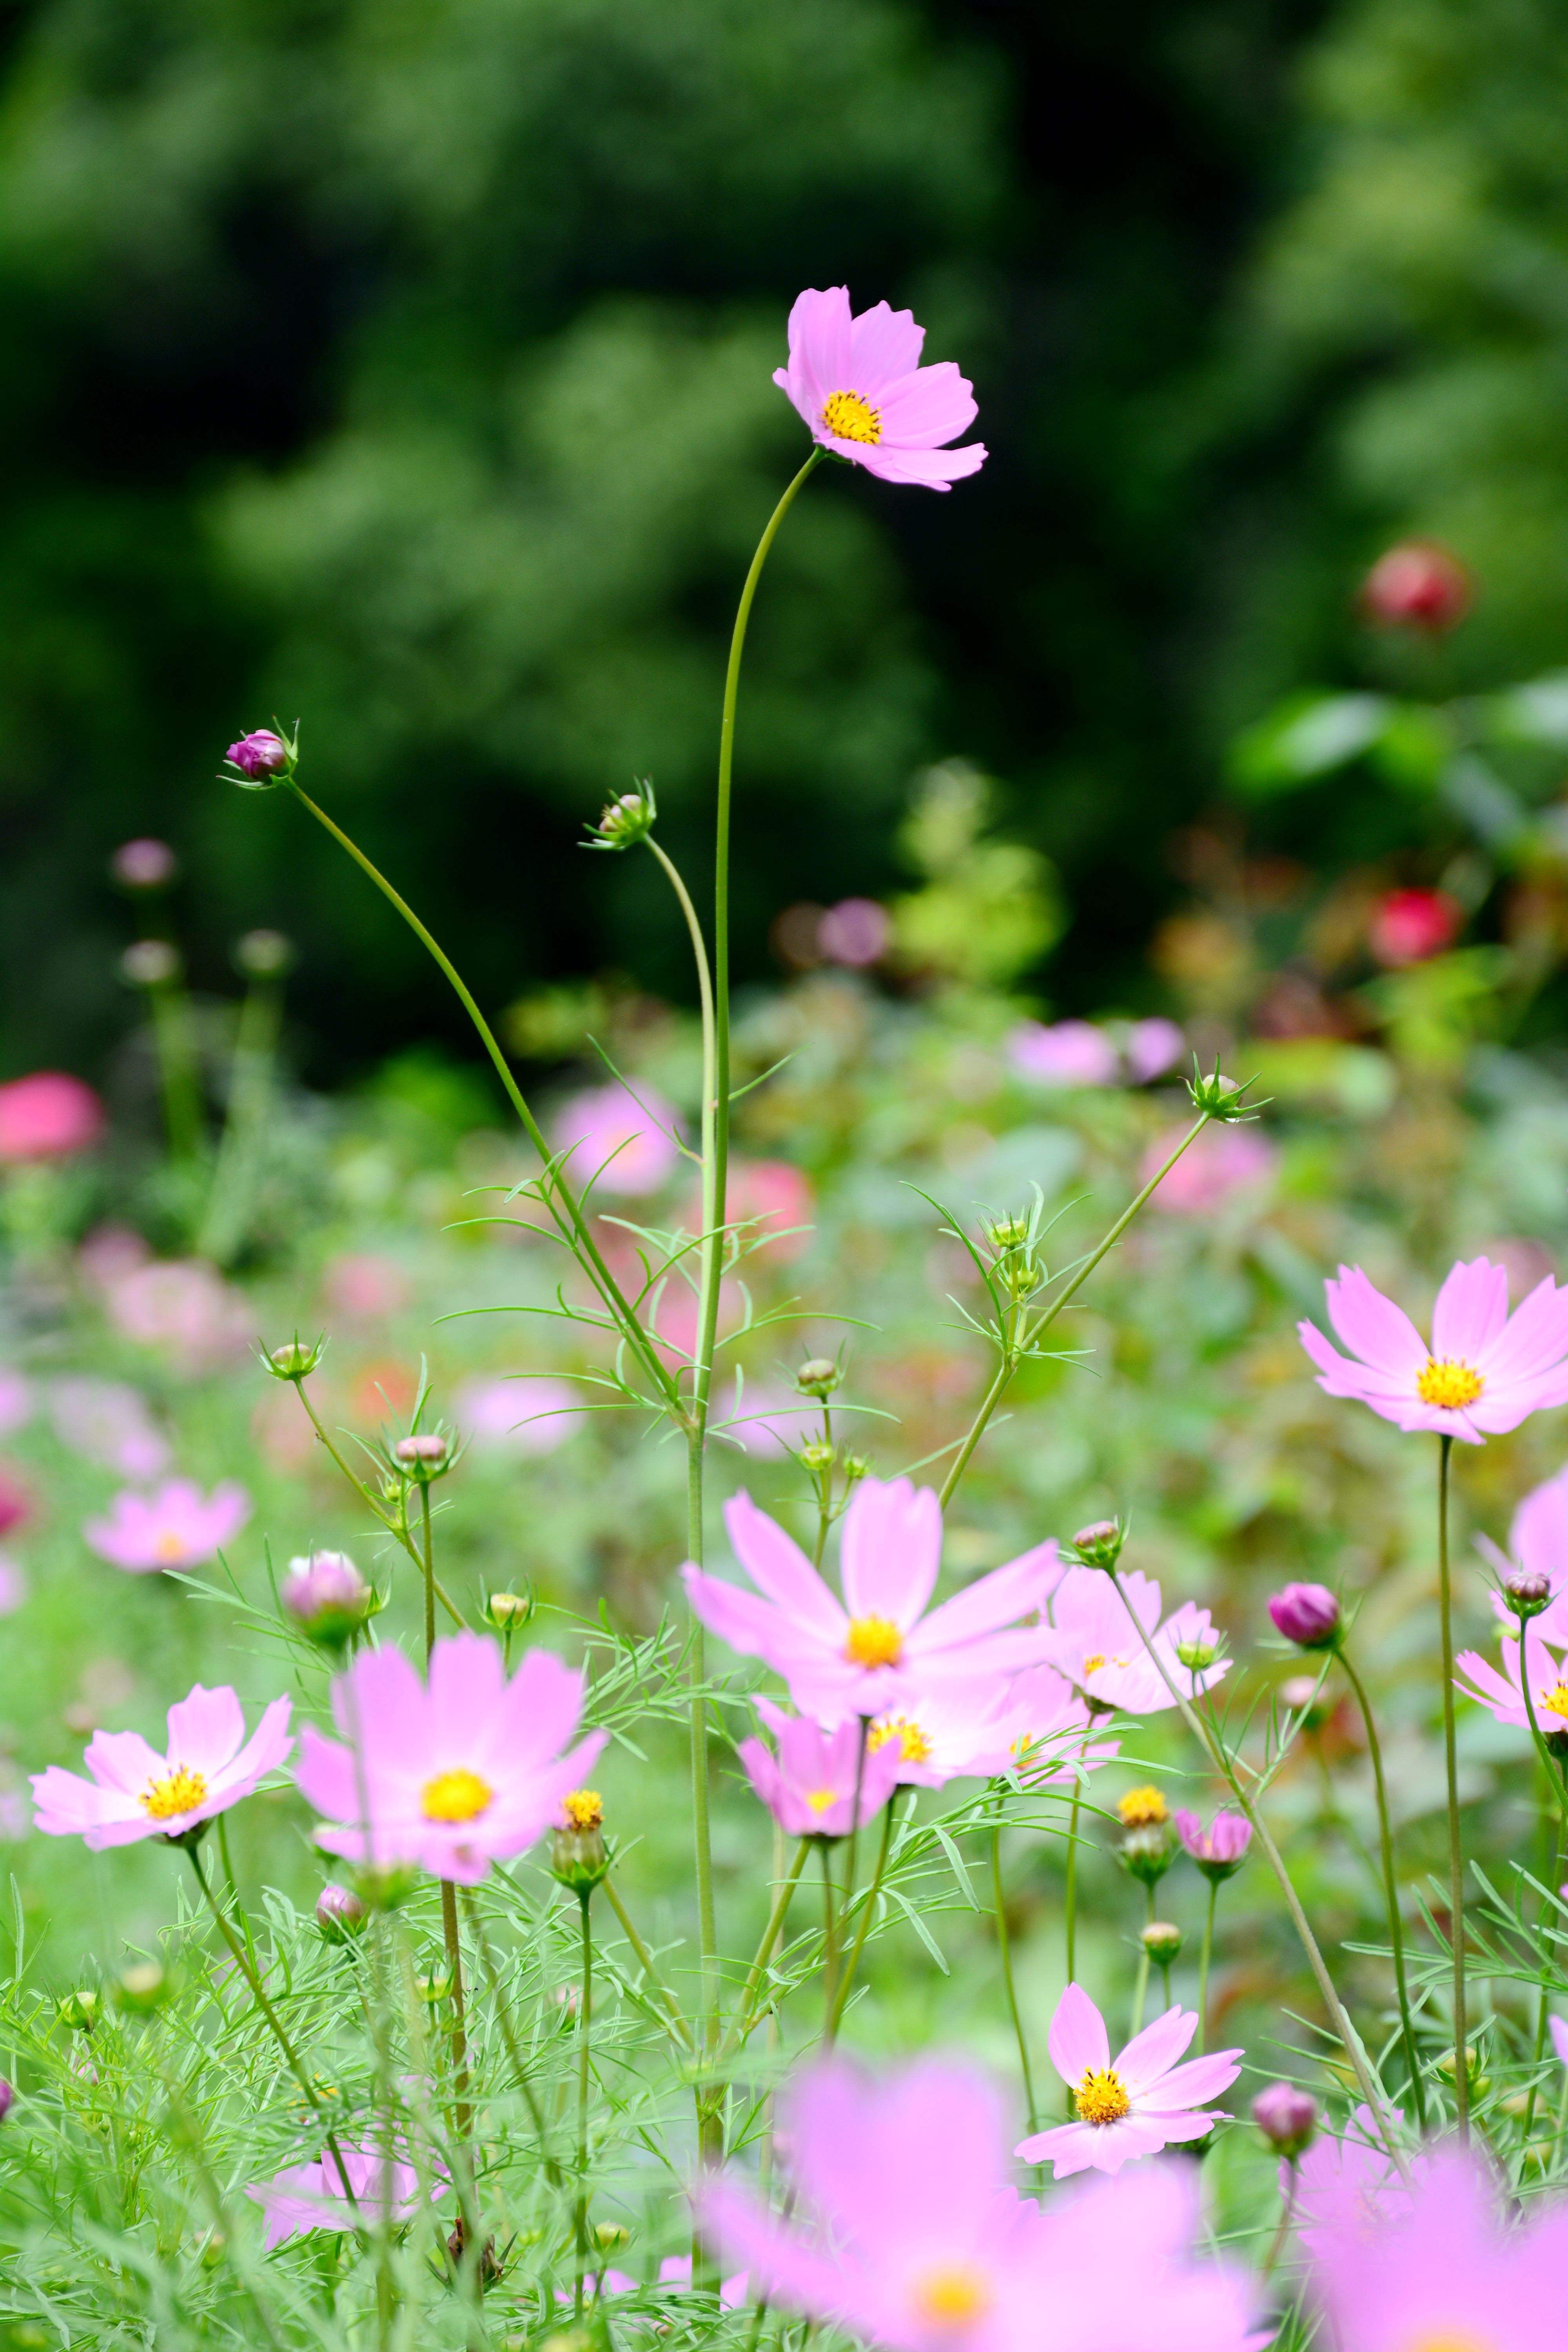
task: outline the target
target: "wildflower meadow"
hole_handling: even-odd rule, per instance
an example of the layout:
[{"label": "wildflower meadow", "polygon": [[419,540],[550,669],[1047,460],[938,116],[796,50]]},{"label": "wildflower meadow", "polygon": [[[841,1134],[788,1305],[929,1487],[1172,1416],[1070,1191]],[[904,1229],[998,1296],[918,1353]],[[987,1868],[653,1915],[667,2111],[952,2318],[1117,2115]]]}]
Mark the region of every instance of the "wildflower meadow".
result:
[{"label": "wildflower meadow", "polygon": [[[1465,938],[1497,870],[1552,873],[1549,763],[1568,740],[1564,682],[1300,698],[1257,720],[1236,751],[1239,801],[1288,803],[1358,758],[1455,831],[1440,877],[1383,889],[1303,947],[1268,875],[1207,845],[1207,894],[1163,939],[1166,1007],[1052,1021],[1020,984],[1054,921],[1044,863],[1000,834],[985,778],[956,759],[921,772],[904,817],[910,892],[799,907],[785,982],[731,991],[731,832],[754,730],[742,658],[774,543],[835,464],[909,499],[960,498],[990,464],[971,383],[910,314],[835,288],[803,291],[778,333],[800,447],[737,593],[700,883],[666,848],[655,777],[614,791],[583,840],[607,887],[635,860],[670,895],[691,950],[693,1013],[614,978],[487,1008],[421,915],[419,860],[373,862],[312,761],[310,710],[237,731],[214,783],[282,843],[330,836],[345,907],[379,893],[474,1028],[473,1065],[404,1055],[357,1097],[309,1094],[288,1066],[291,942],[258,927],[237,943],[238,994],[216,1006],[186,984],[168,846],[139,836],[110,851],[157,1141],[122,1148],[112,1101],[55,1070],[0,1085],[0,2346],[574,2351],[699,2342],[800,2352],[817,2336],[908,2352],[1530,2352],[1568,2338],[1568,1101],[1526,1015],[1563,956],[1555,915],[1497,945]],[[1468,577],[1445,551],[1412,541],[1385,555],[1362,592],[1376,622],[1427,655],[1468,608]],[[1356,1024],[1300,1017],[1313,989],[1361,1007]]]}]

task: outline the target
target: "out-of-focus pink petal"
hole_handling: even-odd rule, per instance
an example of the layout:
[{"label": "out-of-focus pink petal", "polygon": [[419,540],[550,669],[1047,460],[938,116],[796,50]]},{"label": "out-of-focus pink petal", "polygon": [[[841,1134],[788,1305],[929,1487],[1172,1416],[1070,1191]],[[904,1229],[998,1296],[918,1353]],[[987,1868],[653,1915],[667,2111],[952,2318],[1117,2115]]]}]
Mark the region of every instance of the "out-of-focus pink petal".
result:
[{"label": "out-of-focus pink petal", "polygon": [[842,1644],[847,1630],[846,1614],[818,1572],[783,1528],[742,1492],[724,1505],[725,1524],[737,1558],[761,1592],[774,1604],[837,1645]]},{"label": "out-of-focus pink petal", "polygon": [[1325,1285],[1330,1318],[1345,1348],[1372,1368],[1395,1377],[1413,1377],[1429,1358],[1427,1347],[1407,1315],[1375,1287],[1361,1268],[1342,1266],[1337,1279],[1330,1278]]},{"label": "out-of-focus pink petal", "polygon": [[300,1754],[295,1769],[295,1780],[302,1795],[314,1810],[341,1822],[354,1823],[363,1807],[352,1749],[325,1738],[315,1726],[307,1722],[301,1727]]},{"label": "out-of-focus pink petal", "polygon": [[937,1580],[942,1542],[942,1515],[935,1491],[930,1488],[915,1488],[908,1478],[883,1482],[868,1476],[858,1485],[844,1518],[839,1575],[849,1616],[887,1618],[906,1632],[920,1617]]},{"label": "out-of-focus pink petal", "polygon": [[1501,1333],[1508,1319],[1508,1278],[1506,1269],[1483,1258],[1456,1264],[1443,1282],[1434,1305],[1431,1355],[1440,1359],[1453,1359],[1474,1365]]},{"label": "out-of-focus pink petal", "polygon": [[289,1726],[292,1701],[287,1694],[269,1702],[249,1740],[245,1743],[228,1764],[217,1767],[213,1776],[213,1794],[221,1801],[234,1801],[237,1794],[247,1794],[266,1774],[281,1767],[292,1745]]},{"label": "out-of-focus pink petal", "polygon": [[743,1591],[688,1563],[681,1571],[689,1604],[702,1622],[742,1655],[759,1655],[783,1671],[784,1659],[816,1659],[818,1653],[808,1638],[795,1629],[781,1611],[759,1596]]},{"label": "out-of-focus pink petal", "polygon": [[1554,2052],[1559,2061],[1564,2067],[1568,2067],[1568,2022],[1554,2014],[1548,2017],[1548,2024]]},{"label": "out-of-focus pink petal", "polygon": [[229,1685],[209,1690],[199,1685],[167,1710],[168,1758],[171,1764],[183,1764],[205,1776],[213,1775],[236,1756],[245,1738],[244,1714],[236,1692]]},{"label": "out-of-focus pink petal", "polygon": [[1058,2003],[1048,2031],[1047,2046],[1052,2063],[1066,2083],[1076,2085],[1087,2072],[1104,2070],[1110,2066],[1110,2046],[1103,2017],[1087,1993],[1076,1983],[1068,1983]]},{"label": "out-of-focus pink petal", "polygon": [[486,1751],[499,1770],[533,1768],[557,1755],[580,1721],[584,1694],[582,1675],[550,1653],[538,1649],[526,1654],[497,1704],[495,1733]]},{"label": "out-of-focus pink petal", "polygon": [[492,1640],[465,1630],[437,1641],[431,1652],[427,1673],[427,1718],[432,1752],[440,1754],[447,1767],[471,1756],[477,1763],[479,1748],[487,1749],[507,1682],[500,1654]]}]

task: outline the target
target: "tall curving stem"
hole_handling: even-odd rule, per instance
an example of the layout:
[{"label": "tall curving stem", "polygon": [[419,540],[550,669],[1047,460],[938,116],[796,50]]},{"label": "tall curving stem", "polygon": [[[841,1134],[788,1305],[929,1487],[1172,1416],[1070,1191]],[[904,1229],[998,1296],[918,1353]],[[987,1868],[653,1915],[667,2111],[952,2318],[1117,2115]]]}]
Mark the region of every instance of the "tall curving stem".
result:
[{"label": "tall curving stem", "polygon": [[[1469,2134],[1469,2087],[1464,1947],[1464,1866],[1458,1807],[1448,1525],[1452,1436],[1443,1433],[1439,1437],[1438,1515],[1438,1555],[1444,1729],[1449,1842],[1450,1918],[1455,2074],[1456,2126],[1461,2144],[1468,2144]],[[1521,1651],[1521,1675],[1524,1664],[1522,1640]]]},{"label": "tall curving stem", "polygon": [[1410,2085],[1419,2131],[1425,2134],[1426,2125],[1424,2084],[1408,1991],[1391,1818],[1380,1743],[1369,1697],[1345,1646],[1342,1642],[1337,1654],[1357,1700],[1366,1734],[1378,1811],[1383,1874],[1396,1989]]}]

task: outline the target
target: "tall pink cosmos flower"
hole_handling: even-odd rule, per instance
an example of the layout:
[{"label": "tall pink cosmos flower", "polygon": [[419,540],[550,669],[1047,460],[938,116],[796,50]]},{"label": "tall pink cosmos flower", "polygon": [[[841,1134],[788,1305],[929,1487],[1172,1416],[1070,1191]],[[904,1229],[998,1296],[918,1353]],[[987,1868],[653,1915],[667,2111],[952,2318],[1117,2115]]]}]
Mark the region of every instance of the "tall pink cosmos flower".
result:
[{"label": "tall pink cosmos flower", "polygon": [[804,290],[792,308],[788,324],[788,362],[773,379],[786,394],[820,446],[889,481],[947,490],[953,481],[977,472],[988,453],[980,442],[954,449],[944,446],[973,424],[977,414],[971,385],[953,362],[921,366],[924,332],[909,311],[893,312],[885,301],[853,318],[847,288]]},{"label": "tall pink cosmos flower", "polygon": [[1052,2161],[1057,2179],[1089,2168],[1114,2174],[1130,2159],[1154,2154],[1170,2143],[1202,2139],[1223,2115],[1205,2105],[1236,2081],[1243,2051],[1232,2048],[1178,2065],[1199,2024],[1197,2014],[1173,2006],[1132,2039],[1111,2063],[1104,2019],[1081,1986],[1069,1982],[1052,2018],[1047,2044],[1052,2062],[1072,2093],[1076,2120],[1027,2137],[1015,2151],[1022,2161]]},{"label": "tall pink cosmos flower", "polygon": [[198,1684],[167,1712],[167,1750],[161,1756],[138,1733],[95,1731],[83,1757],[90,1780],[53,1766],[31,1779],[37,1828],[46,1835],[80,1835],[90,1851],[98,1851],[156,1836],[175,1841],[250,1794],[267,1774],[281,1765],[292,1743],[289,1729],[291,1702],[286,1695],[272,1701],[247,1742],[242,1707],[232,1687],[207,1690]]},{"label": "tall pink cosmos flower", "polygon": [[705,1624],[742,1654],[760,1656],[785,1679],[797,1709],[831,1727],[849,1716],[882,1717],[933,1685],[1009,1673],[1039,1659],[1043,1630],[1005,1630],[1044,1604],[1060,1572],[1055,1542],[1041,1544],[925,1613],[939,1574],[942,1515],[934,1490],[868,1477],[858,1486],[843,1521],[840,1559],[842,1604],[787,1533],[742,1493],[725,1505],[725,1518],[733,1547],[757,1591],[749,1593],[688,1563],[682,1570],[691,1607]]},{"label": "tall pink cosmos flower", "polygon": [[[355,2199],[355,2209],[349,2205],[336,2156],[325,2151],[318,2161],[284,2168],[269,2181],[249,2184],[244,2193],[264,2211],[263,2249],[268,2252],[289,2238],[315,2231],[343,2231],[386,2221],[397,2226],[414,2218],[422,2201],[416,2168],[367,2140],[357,2144],[339,2141],[343,2168]],[[432,2203],[443,2194],[443,2184],[437,2180],[427,2193]]]},{"label": "tall pink cosmos flower", "polygon": [[1568,2207],[1558,2201],[1537,2219],[1520,2225],[1506,2210],[1498,2181],[1479,2158],[1453,2146],[1431,2156],[1408,2193],[1369,2224],[1358,2216],[1313,2232],[1311,2280],[1335,2352],[1458,2352],[1458,2347],[1486,2347],[1486,2352],[1537,2352],[1557,2334],[1568,2248]]},{"label": "tall pink cosmos flower", "polygon": [[[1478,1539],[1479,1547],[1500,1577],[1506,1578],[1515,1568],[1546,1578],[1551,1596],[1548,1606],[1530,1622],[1533,1634],[1555,1645],[1568,1646],[1568,1471],[1567,1467],[1530,1492],[1519,1505],[1510,1525],[1507,1554],[1484,1536]],[[1491,1595],[1495,1614],[1511,1629],[1519,1622],[1500,1592]]]},{"label": "tall pink cosmos flower", "polygon": [[832,1733],[805,1717],[790,1716],[761,1696],[752,1703],[776,1742],[776,1753],[755,1736],[739,1742],[737,1752],[754,1790],[787,1835],[842,1838],[849,1834],[858,1770],[861,1800],[853,1825],[860,1828],[879,1812],[898,1784],[897,1750],[884,1744],[874,1749],[868,1740],[862,1767],[858,1727],[847,1717]]},{"label": "tall pink cosmos flower", "polygon": [[113,1497],[108,1514],[83,1523],[84,1539],[102,1559],[132,1574],[192,1567],[210,1559],[238,1532],[250,1516],[251,1503],[244,1488],[233,1481],[221,1482],[205,1499],[192,1481],[175,1478],[161,1485],[150,1496],[125,1489]]},{"label": "tall pink cosmos flower", "polygon": [[[1467,1696],[1479,1700],[1498,1721],[1526,1731],[1531,1722],[1521,1677],[1520,1641],[1505,1635],[1500,1645],[1504,1670],[1500,1674],[1479,1651],[1465,1651],[1457,1656],[1455,1685]],[[1559,1632],[1549,1644],[1541,1633],[1539,1620],[1525,1625],[1523,1672],[1528,1675],[1537,1727],[1544,1735],[1568,1732],[1568,1663],[1562,1654],[1568,1637]]]},{"label": "tall pink cosmos flower", "polygon": [[[1184,1698],[1213,1687],[1228,1671],[1230,1662],[1214,1654],[1206,1666],[1192,1667],[1177,1656],[1178,1646],[1197,1656],[1215,1640],[1207,1612],[1185,1602],[1162,1625],[1160,1585],[1136,1570],[1121,1574],[1118,1587],[1103,1570],[1073,1565],[1063,1573],[1051,1601],[1051,1625],[1043,1643],[1046,1656],[1094,1708],[1147,1714],[1167,1709],[1176,1703],[1165,1675]],[[1151,1641],[1166,1673],[1163,1675],[1138,1633],[1139,1625]],[[1138,1625],[1130,1618],[1126,1602],[1130,1602]]]},{"label": "tall pink cosmos flower", "polygon": [[580,1723],[583,1678],[545,1651],[530,1651],[509,1683],[499,1646],[489,1638],[464,1632],[435,1643],[427,1687],[407,1658],[392,1647],[362,1653],[331,1686],[333,1718],[350,1745],[342,1746],[306,1726],[296,1780],[306,1799],[325,1819],[315,1838],[328,1852],[379,1868],[412,1864],[460,1885],[479,1882],[493,1862],[519,1855],[556,1822],[564,1795],[583,1782],[608,1734],[595,1731],[561,1754]]},{"label": "tall pink cosmos flower", "polygon": [[1319,1369],[1319,1385],[1331,1396],[1357,1399],[1405,1432],[1432,1432],[1476,1444],[1517,1427],[1531,1412],[1568,1402],[1568,1289],[1545,1277],[1510,1317],[1507,1269],[1481,1258],[1455,1265],[1441,1286],[1434,1307],[1430,1349],[1403,1310],[1376,1289],[1361,1269],[1342,1266],[1326,1284],[1330,1320],[1352,1357],[1342,1357],[1310,1321],[1297,1326],[1303,1346]]},{"label": "tall pink cosmos flower", "polygon": [[1243,1815],[1222,1809],[1216,1811],[1209,1827],[1205,1830],[1199,1816],[1189,1810],[1178,1809],[1172,1818],[1183,1849],[1206,1874],[1227,1875],[1240,1867],[1251,1843],[1252,1826]]}]

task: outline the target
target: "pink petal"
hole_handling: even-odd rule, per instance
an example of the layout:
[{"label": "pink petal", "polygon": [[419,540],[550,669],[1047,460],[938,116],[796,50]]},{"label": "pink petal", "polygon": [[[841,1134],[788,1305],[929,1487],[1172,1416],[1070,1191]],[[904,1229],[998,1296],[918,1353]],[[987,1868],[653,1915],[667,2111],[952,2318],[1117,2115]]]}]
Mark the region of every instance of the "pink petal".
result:
[{"label": "pink petal", "polygon": [[1114,2065],[1131,2095],[1150,2094],[1152,2087],[1189,2046],[1199,2024],[1196,2011],[1186,2012],[1174,2005],[1145,2027],[1119,2054]]},{"label": "pink petal", "polygon": [[167,1769],[166,1759],[160,1757],[140,1735],[132,1732],[114,1733],[96,1730],[83,1757],[89,1772],[101,1787],[138,1799],[151,1780],[163,1774]]},{"label": "pink petal", "polygon": [[1075,1982],[1068,1984],[1054,2013],[1048,2032],[1047,2046],[1052,2063],[1066,2083],[1075,2085],[1088,2071],[1102,2071],[1110,2066],[1109,2042],[1103,2017],[1082,1988]]},{"label": "pink petal", "polygon": [[401,1778],[426,1776],[431,1754],[426,1688],[418,1674],[405,1654],[391,1645],[362,1654],[332,1685],[332,1712],[339,1729],[363,1754],[367,1772],[373,1780],[384,1769]]},{"label": "pink petal", "polygon": [[903,450],[933,449],[954,439],[973,424],[978,413],[970,384],[952,362],[923,368],[888,387],[879,404],[882,445]]},{"label": "pink petal", "polygon": [[1481,1257],[1471,1263],[1456,1263],[1441,1286],[1433,1310],[1432,1353],[1436,1358],[1453,1358],[1474,1365],[1488,1348],[1501,1334],[1508,1318],[1508,1281],[1506,1269]]},{"label": "pink petal", "polygon": [[209,1691],[197,1683],[184,1698],[167,1709],[168,1757],[171,1765],[184,1764],[208,1777],[234,1759],[245,1737],[244,1715],[236,1692],[227,1685]]},{"label": "pink petal", "polygon": [[1428,1359],[1428,1349],[1412,1322],[1394,1302],[1378,1291],[1361,1269],[1342,1266],[1337,1280],[1331,1278],[1325,1285],[1331,1320],[1342,1343],[1364,1363],[1396,1379],[1414,1375]]},{"label": "pink petal", "polygon": [[767,1601],[726,1583],[688,1563],[681,1571],[690,1607],[702,1622],[742,1654],[760,1656],[787,1675],[789,1663],[819,1660],[833,1654]]},{"label": "pink petal", "polygon": [[883,391],[919,368],[925,333],[910,310],[893,311],[884,299],[853,320],[850,335],[850,383],[872,406],[879,406]]},{"label": "pink petal", "polygon": [[327,1738],[308,1721],[301,1728],[300,1755],[295,1769],[295,1781],[305,1800],[318,1812],[339,1822],[353,1823],[359,1820],[363,1806],[353,1753],[348,1748]]},{"label": "pink petal", "polygon": [[1531,1290],[1498,1336],[1484,1349],[1484,1361],[1472,1358],[1489,1381],[1512,1381],[1553,1369],[1568,1350],[1568,1289],[1558,1289],[1549,1276]]},{"label": "pink petal", "polygon": [[887,444],[865,445],[830,439],[827,446],[890,483],[946,490],[955,481],[975,474],[984,463],[988,453],[984,444],[974,443],[955,449],[915,450],[889,447]]},{"label": "pink petal", "polygon": [[1517,1508],[1510,1530],[1510,1549],[1516,1559],[1525,1568],[1548,1575],[1555,1591],[1568,1577],[1568,1472],[1567,1468],[1530,1492]]},{"label": "pink petal", "polygon": [[851,311],[847,288],[804,290],[792,308],[789,322],[790,373],[796,387],[807,395],[818,418],[826,398],[836,390],[851,388]]},{"label": "pink petal", "polygon": [[437,1641],[431,1652],[427,1672],[427,1717],[431,1756],[445,1769],[489,1760],[507,1685],[500,1647],[493,1640],[467,1630]]},{"label": "pink petal", "polygon": [[1237,2078],[1244,2052],[1238,2049],[1207,2054],[1175,2067],[1149,2084],[1139,2103],[1139,2112],[1144,2116],[1168,2117],[1184,2109],[1205,2105],[1218,2097]]},{"label": "pink petal", "polygon": [[923,1656],[1012,1625],[1019,1617],[1044,1607],[1062,1577],[1057,1543],[1053,1538],[984,1576],[931,1612],[911,1636],[908,1645],[910,1656]]},{"label": "pink petal", "polygon": [[1560,2063],[1568,2068],[1568,2023],[1556,2015],[1551,2015],[1547,2021],[1554,2052]]},{"label": "pink petal", "polygon": [[583,1705],[583,1677],[549,1652],[535,1650],[526,1654],[501,1698],[487,1758],[501,1769],[534,1769],[553,1760],[579,1726]]},{"label": "pink petal", "polygon": [[[817,1633],[837,1648],[842,1648],[847,1629],[845,1613],[825,1581],[784,1529],[742,1492],[731,1499],[724,1507],[725,1523],[737,1558],[758,1590],[780,1610]],[[846,1543],[856,1506],[852,1502],[846,1524]]]},{"label": "pink petal", "polygon": [[219,1810],[222,1801],[236,1801],[240,1795],[248,1794],[266,1775],[282,1765],[293,1743],[289,1731],[291,1699],[286,1694],[268,1703],[254,1733],[228,1764],[218,1767],[212,1778],[212,1795],[221,1801],[211,1809]]},{"label": "pink petal", "polygon": [[942,1515],[934,1489],[915,1488],[907,1478],[885,1482],[868,1476],[858,1485],[844,1518],[839,1577],[850,1618],[882,1616],[907,1633],[920,1617],[937,1580],[942,1542]]}]

